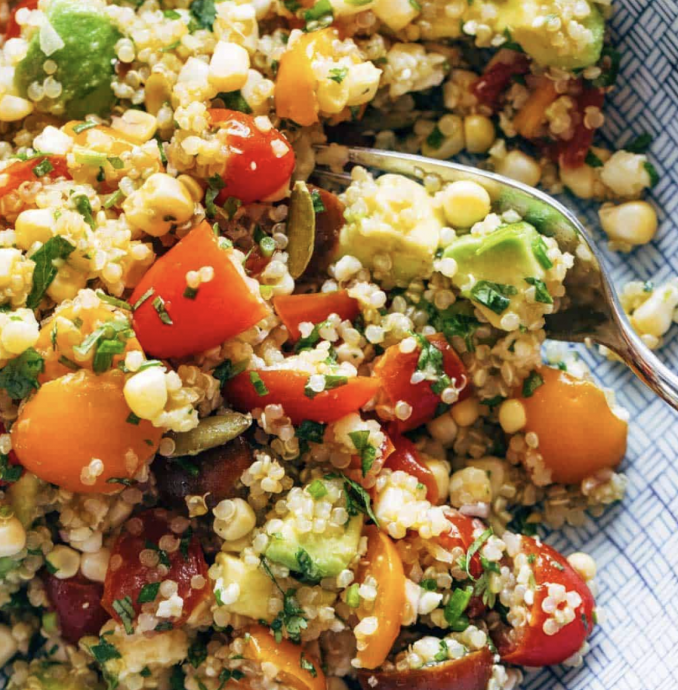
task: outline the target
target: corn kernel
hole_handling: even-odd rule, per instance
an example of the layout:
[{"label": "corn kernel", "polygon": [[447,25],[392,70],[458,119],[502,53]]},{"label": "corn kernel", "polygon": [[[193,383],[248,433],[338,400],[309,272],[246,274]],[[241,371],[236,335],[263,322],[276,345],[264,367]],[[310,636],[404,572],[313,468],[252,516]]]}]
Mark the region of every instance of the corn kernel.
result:
[{"label": "corn kernel", "polygon": [[246,84],[250,62],[249,54],[245,48],[233,42],[219,41],[216,46],[209,65],[209,83],[220,92],[229,92],[241,89]]},{"label": "corn kernel", "polygon": [[10,320],[3,326],[0,338],[3,347],[7,352],[18,355],[22,353],[37,342],[39,331],[38,325],[33,317],[32,322],[28,320]]},{"label": "corn kernel", "polygon": [[483,153],[487,152],[494,142],[496,137],[494,125],[488,117],[481,115],[470,115],[464,118],[464,132],[466,145],[466,149],[472,153]]},{"label": "corn kernel", "polygon": [[653,207],[645,201],[631,201],[615,206],[610,204],[602,207],[599,211],[601,226],[611,240],[635,246],[646,244],[651,241],[656,233],[658,225],[657,215]]},{"label": "corn kernel", "polygon": [[24,528],[20,521],[13,515],[8,518],[0,518],[0,557],[9,557],[14,556],[21,552],[25,546],[26,542],[26,533]]},{"label": "corn kernel", "polygon": [[74,299],[78,292],[85,287],[87,280],[87,274],[77,270],[72,266],[68,264],[63,264],[59,269],[54,279],[47,289],[48,296],[57,303],[67,300]]},{"label": "corn kernel", "polygon": [[127,110],[121,117],[113,116],[111,128],[136,139],[141,143],[148,141],[155,135],[158,126],[157,121],[154,115],[138,110]]},{"label": "corn kernel", "polygon": [[447,222],[454,227],[461,228],[470,227],[476,223],[481,221],[490,213],[491,207],[490,197],[487,191],[476,182],[463,180],[455,182],[447,186],[441,194],[444,212]]},{"label": "corn kernel", "polygon": [[22,256],[21,252],[17,249],[13,248],[0,248],[0,287],[4,288],[10,285],[13,269],[16,263],[21,260]]},{"label": "corn kernel", "polygon": [[0,98],[0,121],[5,122],[13,122],[21,120],[33,112],[34,106],[32,102],[26,99],[16,96],[6,94]]},{"label": "corn kernel", "polygon": [[142,419],[152,419],[156,417],[163,411],[168,398],[164,369],[158,366],[153,366],[135,374],[126,381],[123,392],[126,401],[133,413]]},{"label": "corn kernel", "polygon": [[535,159],[519,151],[511,151],[502,159],[496,165],[496,172],[523,183],[530,186],[535,186],[540,182],[542,172],[541,168]]},{"label": "corn kernel", "polygon": [[20,213],[16,220],[15,226],[16,240],[17,246],[25,250],[29,250],[35,242],[46,243],[52,236],[52,229],[54,225],[54,216],[51,209],[29,209]]},{"label": "corn kernel", "polygon": [[55,570],[54,575],[59,579],[68,579],[76,575],[80,567],[80,554],[70,547],[63,545],[58,545],[47,555],[46,559]]}]

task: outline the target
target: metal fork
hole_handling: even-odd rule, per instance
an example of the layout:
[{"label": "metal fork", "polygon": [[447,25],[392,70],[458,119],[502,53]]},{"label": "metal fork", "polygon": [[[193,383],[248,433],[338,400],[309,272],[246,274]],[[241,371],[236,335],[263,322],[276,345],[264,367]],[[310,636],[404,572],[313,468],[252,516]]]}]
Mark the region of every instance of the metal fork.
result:
[{"label": "metal fork", "polygon": [[[500,213],[513,208],[544,235],[556,238],[561,250],[575,255],[575,267],[569,271],[565,281],[568,299],[557,313],[545,317],[545,328],[548,339],[603,345],[620,357],[645,384],[674,408],[678,410],[678,379],[637,336],[622,309],[601,255],[584,227],[570,210],[543,192],[503,176],[468,166],[419,156],[351,146],[348,150],[348,163],[365,167],[376,173],[395,173],[421,180],[428,175],[435,175],[443,181],[472,180],[484,187],[490,195],[494,210]],[[320,185],[343,188],[350,182],[350,175],[331,171],[323,166],[317,166],[312,176]],[[328,146],[315,146],[316,153],[327,153]]]}]

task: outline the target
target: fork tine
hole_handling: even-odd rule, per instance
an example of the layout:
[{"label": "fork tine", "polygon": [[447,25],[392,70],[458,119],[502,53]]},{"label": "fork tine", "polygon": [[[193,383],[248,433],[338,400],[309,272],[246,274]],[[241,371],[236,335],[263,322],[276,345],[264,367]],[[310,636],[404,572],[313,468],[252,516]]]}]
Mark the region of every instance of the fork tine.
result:
[{"label": "fork tine", "polygon": [[311,176],[311,178],[323,187],[339,187],[342,191],[351,183],[351,176],[347,173],[337,173],[317,166]]}]

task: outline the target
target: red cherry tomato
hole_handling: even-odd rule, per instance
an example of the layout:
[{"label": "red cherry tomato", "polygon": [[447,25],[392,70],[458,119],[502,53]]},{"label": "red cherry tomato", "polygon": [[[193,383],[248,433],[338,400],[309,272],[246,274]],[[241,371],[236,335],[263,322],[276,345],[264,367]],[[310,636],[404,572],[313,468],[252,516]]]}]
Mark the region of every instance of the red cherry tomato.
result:
[{"label": "red cherry tomato", "polygon": [[[71,178],[65,156],[59,155],[51,155],[38,157],[23,161],[17,161],[0,172],[0,198],[19,187],[23,182],[52,179],[62,177]],[[40,166],[44,164],[43,169],[48,167],[44,161],[49,161],[51,168],[42,175],[39,174],[41,170]],[[34,170],[38,166],[38,173]]]},{"label": "red cherry tomato", "polygon": [[393,453],[385,460],[384,467],[396,471],[400,470],[416,477],[418,481],[425,485],[427,490],[426,497],[428,501],[435,505],[438,501],[439,496],[437,484],[434,475],[422,460],[416,447],[409,439],[396,433],[391,433],[390,436],[395,449]]},{"label": "red cherry tomato", "polygon": [[529,70],[529,59],[525,54],[510,50],[504,50],[491,62],[482,76],[472,85],[471,90],[481,104],[488,106],[494,110],[498,107],[501,95],[508,88],[512,78],[517,75],[527,74]]},{"label": "red cherry tomato", "polygon": [[[155,262],[143,277],[131,297],[131,305],[135,304],[150,291],[150,295],[134,312],[133,322],[136,335],[146,353],[162,358],[181,357],[214,347],[248,329],[269,314],[269,308],[259,295],[251,289],[244,272],[235,262],[230,248],[222,248],[210,224],[205,221],[194,229],[167,253]],[[213,267],[214,279],[200,285],[193,297],[186,296],[186,272],[196,271],[205,266]]]},{"label": "red cherry tomato", "polygon": [[[170,580],[178,584],[177,595],[183,599],[183,607],[179,616],[160,619],[171,622],[174,626],[182,625],[198,605],[209,596],[207,565],[198,538],[186,531],[181,534],[175,534],[170,527],[173,515],[162,509],[153,509],[131,518],[125,525],[113,547],[104,585],[103,606],[114,619],[129,626],[142,609],[143,602],[153,610],[163,599],[159,592],[154,597],[145,586]],[[164,544],[173,540],[179,541],[179,547],[171,550]],[[195,589],[193,578],[203,577],[203,586]],[[121,602],[123,609],[134,612],[134,616],[120,614]],[[139,601],[143,588],[144,594]]]},{"label": "red cherry tomato", "polygon": [[[563,662],[578,651],[593,628],[593,612],[595,601],[587,585],[579,575],[569,564],[566,558],[551,547],[529,537],[522,536],[522,552],[529,556],[534,555],[532,567],[537,587],[527,624],[515,629],[504,629],[494,635],[494,641],[504,662],[534,667],[558,664]],[[544,625],[550,616],[541,607],[547,597],[549,584],[558,584],[563,586],[567,592],[577,592],[582,602],[574,609],[574,619],[551,636],[544,631]]]},{"label": "red cherry tomato", "polygon": [[[257,372],[245,371],[227,382],[223,390],[225,398],[236,410],[247,412],[271,404],[279,404],[283,406],[285,414],[290,417],[293,424],[300,424],[304,419],[326,423],[333,422],[352,412],[356,412],[376,394],[380,384],[378,379],[358,376],[348,379],[346,384],[318,393],[312,398],[307,396],[304,391],[309,379],[308,373],[289,370],[261,370]],[[251,377],[258,377],[267,390],[263,396],[258,393]]]},{"label": "red cherry tomato", "polygon": [[[450,509],[446,514],[446,518],[450,524],[450,531],[439,536],[438,540],[444,548],[450,550],[456,547],[461,547],[466,553],[476,539],[474,532],[479,529],[484,530],[484,526],[481,521],[464,515],[455,510]],[[480,556],[477,551],[472,557],[469,566],[469,571],[474,578],[478,578],[483,571],[480,560]]]},{"label": "red cherry tomato", "polygon": [[244,204],[265,200],[281,191],[286,191],[295,165],[295,155],[287,139],[277,130],[272,128],[268,131],[263,131],[256,126],[254,117],[240,112],[224,109],[209,109],[212,125],[226,128],[228,132],[227,141],[231,154],[227,162],[226,170],[222,177],[225,185],[217,197],[217,202],[221,204],[229,197],[240,199]]},{"label": "red cherry tomato", "polygon": [[602,108],[604,99],[604,91],[599,88],[584,88],[578,97],[576,109],[581,119],[575,128],[573,136],[570,140],[561,142],[559,146],[560,160],[563,166],[572,168],[581,166],[584,162],[594,137],[595,129],[590,129],[585,125],[586,109],[590,107]]},{"label": "red cherry tomato", "polygon": [[334,292],[291,295],[283,295],[273,298],[275,310],[287,328],[293,341],[300,339],[299,324],[303,322],[320,323],[332,314],[336,314],[343,320],[354,320],[359,313],[359,309],[357,300],[349,296],[346,290],[342,290]]},{"label": "red cherry tomato", "polygon": [[14,6],[7,22],[5,33],[5,39],[8,40],[14,38],[20,37],[21,33],[21,27],[16,20],[16,13],[21,9],[25,8],[31,10],[37,9],[38,4],[38,0],[22,0]]},{"label": "red cherry tomato", "polygon": [[[411,384],[411,376],[415,373],[420,354],[420,348],[411,353],[403,353],[398,344],[388,348],[384,354],[377,362],[373,371],[381,380],[382,385],[377,403],[377,410],[381,404],[393,407],[398,401],[404,401],[412,407],[412,414],[405,420],[394,419],[394,424],[398,432],[402,433],[411,430],[436,417],[436,409],[441,402],[440,395],[433,392],[431,381],[423,381],[416,384]],[[465,368],[459,357],[441,333],[428,336],[428,341],[443,353],[443,368],[455,386],[460,389],[459,400],[466,398],[470,392]]]},{"label": "red cherry tomato", "polygon": [[102,626],[109,620],[109,616],[102,606],[103,585],[99,583],[88,580],[80,574],[68,579],[59,579],[51,574],[46,574],[44,578],[45,589],[49,600],[57,615],[62,638],[72,644],[77,644],[80,638],[86,635],[98,635]]}]

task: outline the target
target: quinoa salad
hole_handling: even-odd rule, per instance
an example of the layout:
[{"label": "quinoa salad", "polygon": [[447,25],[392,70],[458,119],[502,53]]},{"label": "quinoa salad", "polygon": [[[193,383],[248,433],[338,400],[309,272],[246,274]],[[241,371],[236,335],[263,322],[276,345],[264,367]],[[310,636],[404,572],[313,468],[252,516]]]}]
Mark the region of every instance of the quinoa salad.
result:
[{"label": "quinoa salad", "polygon": [[[644,135],[616,151],[597,145],[605,96],[614,88],[620,59],[606,35],[609,1],[567,0],[23,0],[0,4],[0,686],[8,690],[511,690],[520,688],[525,668],[582,664],[592,632],[605,621],[596,605],[596,562],[586,553],[561,554],[541,540],[551,531],[599,515],[625,495],[626,479],[617,469],[626,451],[628,417],[572,350],[545,341],[544,318],[568,304],[566,278],[587,262],[586,252],[566,252],[535,222],[494,206],[486,189],[473,180],[414,179],[347,166],[347,143],[446,159],[470,153],[475,164],[545,190],[595,201],[612,250],[626,252],[653,239],[658,215],[642,195],[657,182]],[[659,347],[678,306],[678,281],[661,285],[631,283],[621,295],[634,327],[650,347]],[[351,175],[342,189],[321,186],[317,166]]]}]

